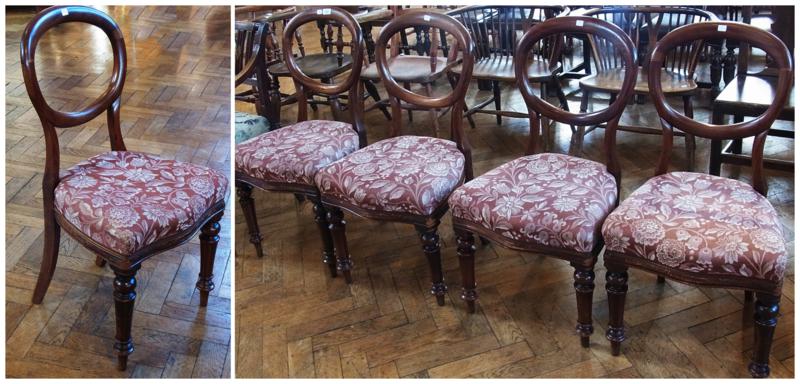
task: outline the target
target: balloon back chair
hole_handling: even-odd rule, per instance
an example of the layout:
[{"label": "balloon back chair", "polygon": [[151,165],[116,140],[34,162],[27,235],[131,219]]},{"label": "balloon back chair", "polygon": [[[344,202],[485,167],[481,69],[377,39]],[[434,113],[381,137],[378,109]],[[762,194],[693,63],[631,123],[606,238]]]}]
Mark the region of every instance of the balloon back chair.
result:
[{"label": "balloon back chair", "polygon": [[[784,44],[774,35],[749,25],[732,22],[704,22],[685,26],[672,31],[659,41],[650,57],[648,80],[652,98],[662,122],[663,134],[662,150],[656,175],[635,191],[607,218],[602,230],[607,249],[604,255],[609,306],[609,323],[607,335],[615,355],[620,354],[620,344],[625,338],[623,316],[629,266],[640,269],[688,284],[755,291],[757,298],[755,305],[755,346],[749,369],[753,377],[765,377],[769,375],[768,357],[773,334],[777,321],[780,297],[787,256],[782,230],[777,213],[765,196],[767,188],[763,171],[763,150],[768,130],[785,104],[792,85],[792,66],[789,52]],[[778,77],[774,100],[764,113],[752,120],[728,125],[711,125],[699,122],[674,110],[666,100],[660,68],[671,50],[676,46],[697,41],[731,39],[753,44],[774,59]],[[752,156],[752,185],[735,180],[700,173],[680,172],[667,173],[674,129],[713,140],[754,137]]]},{"label": "balloon back chair", "polygon": [[[600,230],[603,221],[618,203],[620,170],[615,148],[616,128],[627,99],[633,92],[637,71],[632,52],[634,48],[632,41],[619,27],[605,21],[589,17],[564,16],[547,20],[530,28],[519,42],[513,64],[519,88],[528,108],[531,129],[527,155],[504,164],[472,180],[455,191],[450,198],[463,286],[462,297],[467,303],[469,313],[474,312],[477,298],[474,265],[474,232],[497,244],[516,250],[539,253],[569,261],[575,269],[574,275],[578,314],[577,331],[584,347],[589,347],[589,338],[593,330],[591,313],[594,284],[594,265],[603,246]],[[588,113],[572,113],[548,103],[536,95],[527,72],[530,51],[543,39],[565,34],[583,36],[607,44],[618,52],[626,73],[620,84],[620,96],[604,110]],[[605,164],[564,154],[538,153],[543,118],[569,125],[607,124],[604,141]]]},{"label": "balloon back chair", "polygon": [[[163,160],[149,154],[127,151],[120,130],[120,108],[126,73],[126,48],[121,30],[113,19],[100,11],[82,6],[49,7],[38,14],[24,29],[21,44],[22,71],[27,92],[43,125],[46,149],[46,162],[43,180],[44,248],[41,268],[32,301],[36,304],[41,303],[55,271],[62,229],[78,242],[97,255],[97,266],[109,264],[115,275],[113,282],[116,320],[116,340],[114,347],[118,356],[118,369],[126,370],[128,357],[134,350],[131,334],[137,272],[142,262],[158,253],[186,243],[200,230],[201,266],[197,287],[200,291],[200,305],[206,307],[210,291],[214,288],[212,272],[220,228],[219,221],[223,214],[228,181],[223,173],[198,165],[170,160]],[[38,42],[52,27],[71,22],[81,22],[99,27],[110,40],[113,53],[113,67],[110,84],[98,99],[81,111],[65,112],[52,109],[45,99],[39,85],[35,65],[35,55]],[[57,128],[67,128],[85,124],[106,111],[111,151],[93,157],[61,172]]]},{"label": "balloon back chair", "polygon": [[314,182],[314,178],[319,170],[355,151],[367,143],[362,121],[361,103],[352,103],[348,109],[351,123],[343,122],[337,108],[333,110],[337,121],[308,120],[308,96],[312,93],[334,98],[347,91],[351,100],[359,100],[356,96],[362,93],[359,80],[361,66],[353,66],[346,78],[339,84],[326,84],[313,79],[302,72],[292,52],[292,41],[298,28],[309,22],[333,22],[343,24],[349,31],[352,39],[349,45],[351,62],[361,62],[364,54],[362,32],[352,15],[338,8],[314,8],[302,11],[289,21],[285,27],[282,44],[285,63],[294,81],[298,96],[298,122],[263,134],[237,145],[235,174],[237,192],[248,228],[251,243],[255,246],[257,256],[262,257],[261,235],[257,222],[255,208],[251,194],[253,186],[266,191],[295,193],[304,196],[314,204],[315,219],[320,231],[323,247],[323,261],[329,266],[331,275],[335,277],[337,273],[332,239],[325,209],[320,202],[319,192]]},{"label": "balloon back chair", "polygon": [[[448,209],[447,197],[463,180],[472,178],[471,154],[469,144],[462,130],[463,108],[474,59],[474,46],[468,32],[458,21],[447,15],[417,10],[395,17],[384,26],[376,43],[377,69],[389,95],[395,123],[399,121],[401,101],[428,109],[451,109],[451,140],[422,136],[400,135],[400,124],[393,124],[389,138],[375,143],[331,164],[320,171],[315,180],[321,192],[322,201],[328,211],[335,244],[338,268],[343,271],[347,282],[352,282],[351,273],[352,264],[348,250],[342,209],[373,220],[407,223],[415,226],[423,244],[423,250],[429,262],[432,281],[431,291],[439,305],[444,305],[447,288],[443,280],[438,229],[441,218]],[[391,72],[390,61],[386,56],[386,44],[395,34],[411,27],[435,28],[451,35],[454,42],[449,54],[452,58],[461,53],[463,73],[450,93],[441,97],[421,96],[401,87]]]}]

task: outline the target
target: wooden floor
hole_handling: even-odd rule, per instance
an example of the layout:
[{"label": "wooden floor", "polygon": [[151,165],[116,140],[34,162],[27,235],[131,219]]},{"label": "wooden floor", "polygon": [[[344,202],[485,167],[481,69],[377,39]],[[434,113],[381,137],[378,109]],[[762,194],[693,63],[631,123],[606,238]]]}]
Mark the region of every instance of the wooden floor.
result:
[{"label": "wooden floor", "polygon": [[[342,278],[331,279],[321,261],[321,244],[309,204],[298,204],[292,195],[254,192],[266,256],[257,260],[237,203],[236,232],[236,377],[749,377],[746,367],[752,348],[752,304],[744,304],[742,292],[692,287],[671,281],[658,285],[655,276],[631,270],[626,315],[628,334],[621,357],[613,357],[604,335],[608,318],[602,258],[598,264],[593,314],[595,330],[589,349],[581,348],[573,330],[577,315],[571,267],[567,263],[541,255],[519,253],[493,245],[479,247],[475,260],[479,297],[477,314],[468,315],[459,296],[461,287],[454,238],[449,213],[440,227],[445,280],[450,289],[444,307],[439,307],[430,293],[427,265],[415,230],[409,225],[373,222],[346,214],[349,244],[354,262],[354,283],[348,287]],[[500,127],[490,115],[476,115],[477,128],[469,131],[477,176],[523,153],[528,126],[526,119],[505,119]],[[620,133],[618,149],[622,157],[623,199],[653,174],[661,137]],[[772,351],[772,377],[794,377],[794,259],[791,255],[784,286],[780,316]],[[781,215],[789,250],[794,250],[794,174],[770,172],[769,198]],[[367,113],[366,122],[370,144],[387,136],[387,122],[378,110]],[[623,120],[657,126],[656,114],[651,105],[630,105]],[[793,141],[769,139],[766,152],[783,158],[793,158]],[[591,159],[601,159],[602,131],[594,131],[587,137],[583,152]],[[425,135],[431,134],[429,114],[415,111],[413,125],[406,132]],[[570,135],[568,127],[556,130],[555,151],[567,151]],[[675,139],[673,170],[685,167],[683,139]],[[515,89],[504,90],[504,104],[524,111],[524,105]],[[697,169],[707,169],[708,141],[699,140]],[[695,100],[697,118],[708,119],[708,95]],[[724,176],[749,178],[749,169],[724,166]],[[296,120],[296,107],[283,108],[284,124]],[[469,104],[490,95],[488,91],[476,95],[474,82]],[[238,102],[237,110],[254,112],[252,106]],[[330,112],[323,106],[315,117],[329,118]],[[577,111],[580,97],[571,96],[570,105]],[[316,40],[312,31],[303,39],[310,44]],[[449,116],[439,123],[446,128]]]},{"label": "wooden floor", "polygon": [[[19,46],[21,32],[34,13],[6,8],[6,324],[6,375],[12,377],[230,377],[230,333],[231,249],[230,207],[225,214],[214,270],[216,287],[206,310],[199,308],[199,294],[195,287],[199,266],[199,239],[145,261],[138,275],[138,294],[133,321],[134,350],[126,373],[116,371],[116,357],[112,348],[115,328],[110,269],[94,266],[94,256],[67,236],[62,236],[58,268],[43,304],[31,306],[30,302],[42,254],[41,184],[44,165],[44,142],[40,123],[27,96],[20,71]],[[128,68],[121,113],[123,135],[129,150],[149,152],[165,158],[204,164],[228,173],[230,168],[230,6],[213,7],[102,7],[118,22],[124,34],[128,52]],[[53,106],[73,110],[84,107],[106,87],[111,65],[110,45],[101,30],[73,24],[50,31],[40,43],[37,52],[37,68],[46,97]],[[60,130],[63,168],[110,148],[104,117],[97,119],[83,127]]]}]

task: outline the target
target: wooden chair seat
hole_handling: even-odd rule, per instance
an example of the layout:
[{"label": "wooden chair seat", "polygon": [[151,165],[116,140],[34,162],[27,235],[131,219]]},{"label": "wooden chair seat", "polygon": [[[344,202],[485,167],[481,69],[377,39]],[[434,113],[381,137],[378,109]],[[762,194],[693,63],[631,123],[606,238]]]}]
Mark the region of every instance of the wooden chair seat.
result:
[{"label": "wooden chair seat", "polygon": [[64,171],[55,192],[55,209],[61,217],[59,221],[66,221],[76,229],[96,242],[95,246],[107,253],[113,254],[135,262],[151,254],[142,251],[196,227],[195,222],[206,216],[208,212],[224,202],[228,184],[227,178],[221,172],[199,165],[171,160],[164,160],[149,154],[124,151],[111,151],[91,158]]},{"label": "wooden chair seat", "polygon": [[359,139],[351,124],[337,121],[309,120],[289,125],[273,131],[265,133],[236,146],[235,164],[237,175],[244,175],[264,183],[300,184],[310,187],[314,186],[314,178],[318,170],[342,158],[358,149]]},{"label": "wooden chair seat", "polygon": [[[318,79],[330,79],[349,70],[352,64],[352,59],[349,55],[339,58],[336,54],[330,53],[318,53],[316,54],[311,54],[295,59],[298,66],[302,72],[311,78]],[[289,77],[290,73],[284,62],[280,62],[268,67],[268,71],[275,76]]]},{"label": "wooden chair seat", "polygon": [[614,207],[617,200],[617,188],[614,176],[608,172],[604,164],[593,161],[556,153],[546,153],[522,157],[501,165],[463,185],[452,194],[449,201],[455,223],[465,226],[482,235],[492,232],[505,238],[510,245],[516,248],[529,249],[536,246],[554,248],[585,254],[589,259],[600,240],[599,232],[603,219]]},{"label": "wooden chair seat", "polygon": [[739,286],[751,290],[756,282],[765,290],[780,293],[779,287],[784,275],[787,258],[781,223],[777,213],[768,200],[750,185],[740,181],[706,174],[685,172],[673,172],[652,178],[636,190],[607,217],[602,231],[608,251],[626,255],[625,259],[637,264],[647,264],[650,269],[661,271],[666,275],[681,274],[684,280],[699,280],[718,279],[727,287]]},{"label": "wooden chair seat", "polygon": [[[434,71],[431,71],[431,58],[427,56],[401,55],[403,56],[390,57],[388,60],[390,73],[398,82],[419,83],[430,83],[444,75],[447,64],[447,57],[435,57],[436,67]],[[373,62],[364,67],[361,75],[363,79],[373,81],[380,81],[377,68],[377,64]]]},{"label": "wooden chair seat", "polygon": [[[728,111],[740,111],[742,115],[755,116],[760,114],[771,104],[770,101],[774,99],[777,88],[777,77],[773,76],[740,75],[727,85],[714,101],[714,108],[722,108]],[[793,91],[792,91],[778,119],[789,119],[793,120],[795,103],[795,96]]]},{"label": "wooden chair seat", "polygon": [[[582,89],[588,89],[594,91],[614,92],[615,93],[619,91],[624,75],[624,69],[613,68],[611,69],[598,71],[597,73],[581,78],[579,82]],[[687,94],[697,90],[697,84],[694,78],[675,72],[662,69],[661,81],[664,94]],[[634,90],[637,94],[645,94],[649,93],[647,77],[647,73],[640,68],[637,77],[636,84]]]},{"label": "wooden chair seat", "polygon": [[[476,61],[473,71],[473,78],[481,80],[493,80],[505,82],[512,82],[516,81],[513,65],[513,56],[494,56],[484,58]],[[551,67],[546,60],[532,60],[529,66],[528,75],[530,80],[535,81],[547,81],[551,79],[553,75],[561,72],[561,64],[559,63]],[[452,71],[457,74],[461,74],[461,65],[453,67]]]}]

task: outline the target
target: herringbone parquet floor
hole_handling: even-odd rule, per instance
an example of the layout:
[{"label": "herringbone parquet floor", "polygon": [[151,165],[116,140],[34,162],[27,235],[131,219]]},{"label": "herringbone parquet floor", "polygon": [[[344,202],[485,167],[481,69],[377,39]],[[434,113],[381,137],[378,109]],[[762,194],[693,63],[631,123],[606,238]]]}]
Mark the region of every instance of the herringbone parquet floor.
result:
[{"label": "herringbone parquet floor", "polygon": [[[348,287],[342,278],[331,279],[321,261],[321,246],[309,204],[298,204],[292,195],[254,192],[266,256],[257,260],[240,209],[236,206],[236,377],[749,377],[746,366],[752,347],[752,304],[745,304],[742,292],[694,287],[670,281],[657,285],[655,276],[631,270],[626,316],[629,338],[620,357],[612,357],[604,334],[608,319],[602,258],[598,264],[593,310],[595,330],[590,349],[581,348],[573,331],[576,315],[572,268],[565,262],[539,255],[515,252],[493,245],[477,247],[476,272],[480,297],[476,314],[468,315],[459,297],[460,283],[454,237],[448,213],[440,228],[445,279],[450,289],[445,306],[439,307],[429,293],[428,268],[416,233],[411,226],[370,221],[346,214],[349,244],[354,262],[354,283]],[[523,154],[528,126],[527,120],[507,119],[498,127],[493,116],[477,115],[477,129],[467,129],[473,148],[476,175]],[[622,158],[623,199],[653,173],[661,138],[620,132],[618,149]],[[772,350],[772,377],[794,377],[794,268],[791,256],[783,292],[781,313]],[[769,198],[781,215],[790,251],[794,249],[794,191],[792,174],[771,172]],[[653,107],[647,104],[630,105],[623,120],[658,126]],[[369,143],[387,137],[386,121],[378,110],[366,114]],[[588,158],[601,159],[602,130],[588,135],[583,151]],[[769,139],[767,153],[782,157],[793,158],[792,141]],[[408,133],[430,135],[429,114],[417,111]],[[559,128],[555,136],[555,150],[565,152],[569,142],[569,128]],[[516,90],[506,88],[503,102],[521,111],[525,108]],[[707,169],[708,142],[699,140],[697,169]],[[683,139],[675,139],[674,168],[684,167]],[[697,118],[708,118],[708,96],[695,100]],[[723,175],[748,179],[749,169],[724,166]],[[284,124],[296,120],[296,107],[283,108]],[[315,30],[306,30],[307,51],[314,52]],[[316,117],[329,118],[329,111],[322,106]],[[236,109],[253,112],[252,106],[242,103]],[[577,110],[579,98],[572,96],[571,107]],[[476,97],[474,82],[470,105]]]},{"label": "herringbone parquet floor", "polygon": [[[115,329],[110,269],[94,266],[94,255],[66,236],[62,236],[58,266],[43,305],[30,305],[42,252],[41,185],[44,162],[44,142],[40,123],[25,91],[19,63],[19,43],[22,30],[33,14],[33,10],[7,8],[6,25],[6,347],[6,374],[10,377],[230,377],[230,338],[231,245],[230,208],[222,222],[222,230],[214,270],[216,287],[206,309],[199,309],[199,295],[195,287],[199,266],[199,239],[145,261],[138,275],[138,294],[133,321],[134,352],[126,372],[117,372],[113,347]],[[128,69],[121,110],[122,130],[128,149],[210,166],[228,173],[230,168],[230,79],[230,7],[126,7],[103,7],[120,25],[128,48]],[[111,68],[110,46],[101,30],[73,24],[50,31],[38,45],[37,68],[45,94],[52,106],[74,111],[90,103],[106,86]],[[110,149],[104,117],[96,119],[85,126],[60,131],[62,168]]]}]

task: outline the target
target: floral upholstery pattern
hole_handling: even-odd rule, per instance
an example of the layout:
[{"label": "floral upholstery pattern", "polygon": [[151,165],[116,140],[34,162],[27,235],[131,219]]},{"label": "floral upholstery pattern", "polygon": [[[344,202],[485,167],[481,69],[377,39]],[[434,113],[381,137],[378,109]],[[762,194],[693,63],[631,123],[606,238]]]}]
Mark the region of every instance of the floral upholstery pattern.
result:
[{"label": "floral upholstery pattern", "polygon": [[123,255],[129,255],[158,240],[189,228],[210,208],[226,198],[228,181],[223,173],[203,166],[171,160],[165,160],[149,154],[123,151],[113,151],[95,156],[64,171],[55,190],[55,208],[67,221],[99,243]]},{"label": "floral upholstery pattern", "polygon": [[400,212],[421,215],[429,215],[442,204],[461,181],[463,176],[465,158],[453,142],[447,140],[420,136],[399,136],[374,143],[320,170],[315,181],[323,196],[331,196],[339,200],[347,201],[363,209],[386,212]]},{"label": "floral upholstery pattern", "polygon": [[267,181],[314,185],[314,177],[319,169],[357,150],[359,141],[358,136],[350,124],[335,121],[311,120],[290,125],[261,135],[237,145],[235,158],[236,170],[255,178]]},{"label": "floral upholstery pattern", "polygon": [[236,112],[234,124],[235,128],[235,143],[238,144],[242,142],[266,132],[269,130],[269,122],[264,116],[250,114],[242,112]]},{"label": "floral upholstery pattern", "polygon": [[617,197],[617,189],[614,177],[607,171],[605,165],[592,161],[556,153],[544,153],[518,158],[500,166],[474,179],[456,190],[448,200],[454,218],[478,224],[512,240],[580,252],[591,252],[600,238],[600,227],[604,219],[613,208]]},{"label": "floral upholstery pattern", "polygon": [[612,251],[639,257],[669,267],[692,272],[720,275],[737,275],[779,282],[783,278],[787,258],[782,229],[775,210],[768,201],[748,184],[735,180],[704,174],[684,172],[674,172],[650,179],[621,204],[607,219],[602,230],[607,248]]}]

